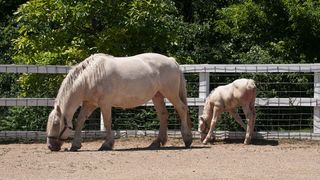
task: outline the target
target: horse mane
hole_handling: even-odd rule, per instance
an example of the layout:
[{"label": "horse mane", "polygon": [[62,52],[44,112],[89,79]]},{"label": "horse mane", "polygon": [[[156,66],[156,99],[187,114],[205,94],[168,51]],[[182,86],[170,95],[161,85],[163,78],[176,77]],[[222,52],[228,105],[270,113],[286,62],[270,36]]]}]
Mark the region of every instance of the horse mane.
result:
[{"label": "horse mane", "polygon": [[63,81],[58,92],[55,103],[61,105],[68,99],[68,95],[73,91],[73,87],[76,81],[80,78],[82,73],[95,61],[95,58],[94,57],[98,55],[111,56],[109,55],[104,54],[100,53],[102,54],[95,54],[90,56],[83,61],[76,65],[71,68],[71,69]]}]

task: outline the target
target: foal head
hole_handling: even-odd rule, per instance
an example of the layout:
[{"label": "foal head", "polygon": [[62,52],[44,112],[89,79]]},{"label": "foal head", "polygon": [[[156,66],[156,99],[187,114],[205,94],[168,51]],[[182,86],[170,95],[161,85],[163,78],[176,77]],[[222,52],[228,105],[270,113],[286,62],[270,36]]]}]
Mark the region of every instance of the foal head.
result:
[{"label": "foal head", "polygon": [[208,122],[212,119],[209,119],[204,116],[200,116],[199,119],[199,123],[198,130],[200,133],[200,139],[202,143],[203,141],[207,135],[209,131],[210,127],[210,123],[212,122]]},{"label": "foal head", "polygon": [[49,116],[48,118],[47,127],[47,142],[48,148],[52,151],[58,151],[60,150],[63,143],[68,137],[70,133],[70,129],[72,129],[72,127],[69,127],[67,121],[61,112],[61,110],[59,106],[57,105],[52,111]]}]

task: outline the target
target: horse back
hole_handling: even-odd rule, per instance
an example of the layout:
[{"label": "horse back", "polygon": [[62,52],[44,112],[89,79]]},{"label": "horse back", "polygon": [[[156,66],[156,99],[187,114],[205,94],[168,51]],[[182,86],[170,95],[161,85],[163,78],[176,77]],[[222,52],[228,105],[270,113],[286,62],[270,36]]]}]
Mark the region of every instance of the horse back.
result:
[{"label": "horse back", "polygon": [[95,78],[90,78],[88,74],[88,80],[92,85],[88,92],[92,92],[96,94],[97,91],[102,97],[98,99],[107,99],[106,101],[112,102],[112,106],[128,108],[137,106],[150,100],[158,91],[166,89],[169,91],[179,90],[179,84],[181,72],[175,60],[160,54],[149,53],[126,57],[112,57],[98,56],[94,58],[100,59],[96,66],[95,70],[90,73],[92,77],[95,76]]}]

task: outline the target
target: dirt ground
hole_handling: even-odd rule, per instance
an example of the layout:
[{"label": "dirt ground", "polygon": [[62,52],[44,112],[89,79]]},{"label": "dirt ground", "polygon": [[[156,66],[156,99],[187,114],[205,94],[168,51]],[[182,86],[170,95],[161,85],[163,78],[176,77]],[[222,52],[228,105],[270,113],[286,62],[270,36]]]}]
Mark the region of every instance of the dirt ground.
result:
[{"label": "dirt ground", "polygon": [[[158,150],[149,150],[145,148],[151,143],[152,137],[144,138],[125,138],[117,139],[113,151],[101,152],[97,151],[102,142],[101,140],[88,142],[84,142],[82,149],[78,152],[70,152],[66,151],[54,152],[50,152],[44,143],[26,144],[0,144],[0,179],[83,179],[177,179],[320,179],[320,141],[274,140],[254,141],[254,144],[246,146],[239,141],[223,141],[217,142],[213,145],[203,145],[196,139],[193,144],[191,149],[185,149],[181,139],[176,139],[170,138],[166,146]],[[70,143],[63,144],[63,148],[70,148]]]}]

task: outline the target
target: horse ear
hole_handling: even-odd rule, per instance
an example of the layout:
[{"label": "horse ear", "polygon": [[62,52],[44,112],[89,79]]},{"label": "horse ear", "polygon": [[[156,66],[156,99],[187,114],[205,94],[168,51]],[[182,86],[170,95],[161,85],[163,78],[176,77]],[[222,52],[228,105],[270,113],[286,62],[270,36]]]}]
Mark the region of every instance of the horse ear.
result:
[{"label": "horse ear", "polygon": [[58,116],[61,116],[61,110],[59,105],[56,105],[55,109],[56,109]]}]

